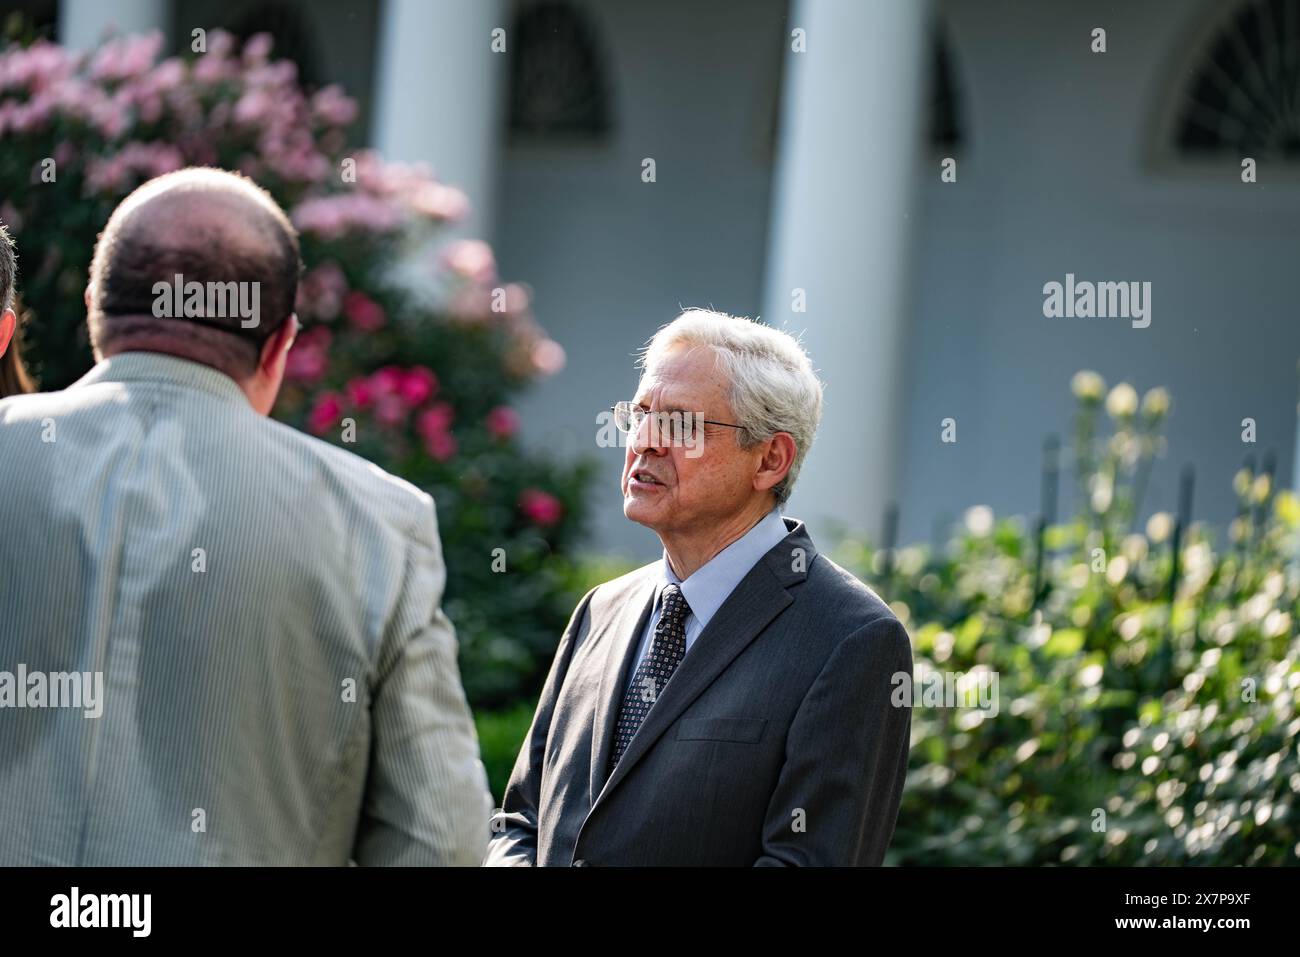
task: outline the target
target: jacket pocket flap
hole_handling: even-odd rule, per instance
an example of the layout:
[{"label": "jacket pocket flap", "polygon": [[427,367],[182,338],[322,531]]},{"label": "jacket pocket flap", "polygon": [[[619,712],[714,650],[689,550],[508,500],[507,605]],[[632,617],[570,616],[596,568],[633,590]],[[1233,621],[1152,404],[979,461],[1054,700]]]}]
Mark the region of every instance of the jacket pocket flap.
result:
[{"label": "jacket pocket flap", "polygon": [[684,718],[679,719],[677,740],[708,740],[750,743],[760,741],[767,719],[742,717],[698,718]]}]

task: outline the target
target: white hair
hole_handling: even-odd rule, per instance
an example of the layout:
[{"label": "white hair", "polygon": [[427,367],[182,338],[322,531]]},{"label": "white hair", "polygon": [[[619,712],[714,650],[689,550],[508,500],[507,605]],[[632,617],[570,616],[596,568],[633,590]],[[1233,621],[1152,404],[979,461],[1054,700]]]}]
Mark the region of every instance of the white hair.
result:
[{"label": "white hair", "polygon": [[814,373],[809,358],[795,336],[753,320],[704,309],[689,309],[660,329],[647,344],[638,365],[648,372],[666,352],[679,346],[705,346],[713,348],[719,367],[730,381],[730,403],[738,424],[737,440],[743,448],[750,448],[781,432],[790,433],[795,443],[795,455],[787,475],[773,489],[779,506],[787,502],[799,471],[812,443],[821,417],[824,388]]}]

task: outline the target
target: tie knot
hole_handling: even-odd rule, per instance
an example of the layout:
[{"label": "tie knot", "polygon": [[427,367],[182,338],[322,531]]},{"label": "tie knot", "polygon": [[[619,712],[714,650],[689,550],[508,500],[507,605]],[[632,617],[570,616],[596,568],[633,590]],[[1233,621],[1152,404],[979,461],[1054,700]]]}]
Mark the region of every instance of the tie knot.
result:
[{"label": "tie knot", "polygon": [[662,594],[663,609],[660,620],[660,627],[675,629],[682,626],[686,617],[690,614],[691,610],[679,586],[674,583],[669,583],[664,588]]}]

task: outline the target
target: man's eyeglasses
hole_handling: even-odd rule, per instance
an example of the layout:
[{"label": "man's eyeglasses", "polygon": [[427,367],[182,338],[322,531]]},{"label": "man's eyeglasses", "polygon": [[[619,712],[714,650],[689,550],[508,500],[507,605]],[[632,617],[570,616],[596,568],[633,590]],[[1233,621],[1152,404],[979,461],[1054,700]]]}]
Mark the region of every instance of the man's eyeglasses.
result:
[{"label": "man's eyeglasses", "polygon": [[744,426],[701,418],[703,413],[694,413],[677,410],[651,412],[629,401],[622,401],[611,407],[614,417],[614,424],[623,432],[637,434],[647,415],[655,416],[652,426],[658,436],[667,436],[674,442],[690,442],[694,440],[697,432],[702,432],[702,425],[710,424],[743,430]]}]

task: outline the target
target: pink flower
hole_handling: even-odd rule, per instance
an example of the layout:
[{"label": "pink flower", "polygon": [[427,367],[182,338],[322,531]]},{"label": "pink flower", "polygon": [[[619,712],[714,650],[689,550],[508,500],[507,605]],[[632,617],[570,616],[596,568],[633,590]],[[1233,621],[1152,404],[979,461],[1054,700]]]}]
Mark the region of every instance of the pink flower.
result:
[{"label": "pink flower", "polygon": [[327,261],[306,274],[299,287],[298,300],[298,308],[301,313],[319,318],[325,321],[331,321],[338,316],[347,287],[347,281],[340,267],[332,261]]},{"label": "pink flower", "polygon": [[419,216],[436,221],[460,221],[469,212],[469,199],[464,192],[454,187],[435,182],[430,182],[422,185],[409,195],[409,207]]},{"label": "pink flower", "polygon": [[374,392],[368,380],[364,378],[359,377],[348,381],[345,387],[348,398],[352,405],[360,409],[367,409],[374,400]]},{"label": "pink flower", "polygon": [[365,332],[374,332],[386,326],[386,314],[382,307],[363,292],[355,291],[348,294],[343,302],[343,310],[349,321],[358,329]]},{"label": "pink flower", "polygon": [[542,375],[551,375],[563,368],[566,360],[564,349],[557,343],[549,339],[544,339],[534,345],[531,351],[531,358],[534,366]]},{"label": "pink flower", "polygon": [[436,376],[430,369],[423,367],[415,367],[406,372],[399,387],[401,396],[406,403],[412,407],[420,405],[430,398],[436,391],[438,387],[438,381]]},{"label": "pink flower", "polygon": [[497,439],[504,440],[508,439],[517,432],[519,425],[519,417],[515,410],[505,405],[494,407],[486,416],[486,426],[489,432]]},{"label": "pink flower", "polygon": [[437,461],[446,461],[455,455],[457,448],[456,440],[449,430],[455,412],[450,405],[444,402],[440,402],[421,413],[417,419],[416,428],[423,440],[424,446],[429,455]]},{"label": "pink flower", "polygon": [[355,120],[357,113],[357,106],[355,101],[346,95],[338,85],[329,85],[316,92],[311,101],[311,109],[316,119],[323,124],[333,126],[347,126]]},{"label": "pink flower", "polygon": [[454,417],[454,410],[451,405],[445,402],[438,402],[418,415],[416,429],[426,440],[433,436],[448,432]]},{"label": "pink flower", "polygon": [[429,455],[436,460],[445,462],[453,457],[457,450],[457,444],[454,436],[448,432],[440,432],[428,435],[424,439],[424,446]]},{"label": "pink flower", "polygon": [[443,260],[450,269],[462,278],[481,284],[491,283],[496,277],[496,266],[494,256],[489,245],[481,240],[459,240],[448,245],[443,254]]},{"label": "pink flower", "polygon": [[148,81],[152,90],[161,93],[168,92],[181,85],[185,77],[185,65],[178,57],[170,57],[156,65],[148,76]]},{"label": "pink flower", "polygon": [[285,376],[291,380],[305,384],[310,384],[320,380],[325,374],[328,364],[327,352],[332,338],[330,331],[323,327],[315,327],[306,330],[300,334],[287,358]]},{"label": "pink flower", "polygon": [[342,399],[335,393],[326,392],[317,397],[316,401],[309,415],[308,427],[314,434],[321,435],[338,423],[343,411]]},{"label": "pink flower", "polygon": [[403,370],[397,366],[386,366],[374,372],[370,377],[369,381],[372,388],[377,396],[392,395],[396,394],[400,391],[405,375]]},{"label": "pink flower", "polygon": [[352,230],[375,233],[386,233],[397,229],[403,222],[402,210],[395,203],[376,197],[359,194],[342,194],[308,199],[294,208],[291,218],[300,231],[317,234],[322,239],[335,239]]},{"label": "pink flower", "polygon": [[550,526],[559,522],[563,516],[563,506],[557,498],[544,491],[530,488],[522,493],[519,500],[519,506],[529,520],[539,526]]},{"label": "pink flower", "polygon": [[101,157],[92,157],[87,161],[85,177],[87,188],[93,192],[121,192],[141,181],[148,180],[180,168],[184,163],[184,158],[177,148],[167,143],[158,142],[150,143],[131,142],[126,144],[116,153]]},{"label": "pink flower", "polygon": [[16,45],[8,47],[0,57],[0,90],[11,88],[25,88],[34,92],[67,78],[77,68],[78,58],[60,46],[41,39],[25,49]]},{"label": "pink flower", "polygon": [[375,404],[374,413],[377,420],[386,426],[395,426],[401,424],[407,416],[408,408],[399,396],[393,395],[385,395],[378,398]]},{"label": "pink flower", "polygon": [[91,64],[90,73],[91,78],[100,81],[112,81],[128,79],[143,74],[151,68],[162,46],[163,38],[160,31],[152,31],[143,35],[127,36],[107,42],[98,50]]},{"label": "pink flower", "polygon": [[246,91],[235,104],[233,118],[236,123],[252,126],[258,126],[271,120],[276,110],[277,105],[273,99],[270,92],[264,89],[255,88]]},{"label": "pink flower", "polygon": [[273,38],[269,33],[261,32],[250,37],[244,47],[243,56],[246,63],[260,65],[267,62],[273,47]]}]

